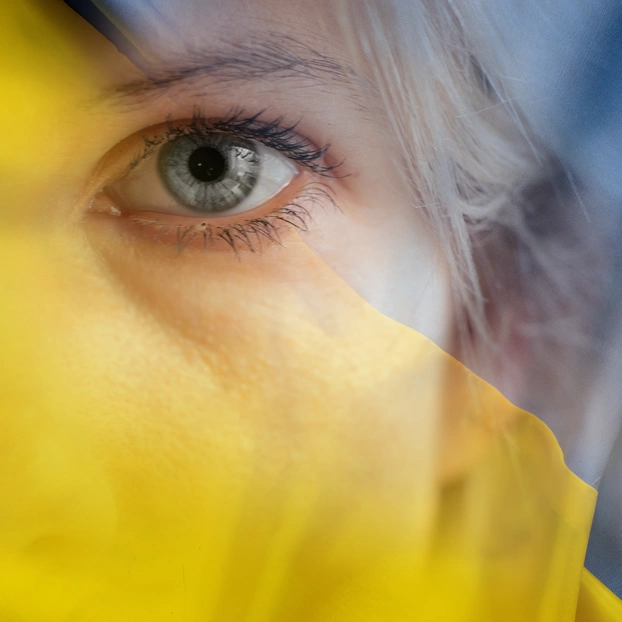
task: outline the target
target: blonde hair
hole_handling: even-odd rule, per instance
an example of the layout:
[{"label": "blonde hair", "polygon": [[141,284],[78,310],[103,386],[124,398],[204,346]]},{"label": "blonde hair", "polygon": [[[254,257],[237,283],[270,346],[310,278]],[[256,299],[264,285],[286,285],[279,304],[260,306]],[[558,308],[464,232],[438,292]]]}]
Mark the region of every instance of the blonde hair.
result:
[{"label": "blonde hair", "polygon": [[[452,0],[343,0],[337,3],[335,16],[368,83],[362,85],[371,108],[398,149],[393,149],[395,165],[400,167],[414,207],[418,208],[445,255],[452,282],[456,312],[457,352],[476,372],[499,385],[513,372],[511,365],[521,367],[523,394],[510,396],[532,411],[564,411],[566,430],[554,430],[559,437],[576,433],[573,415],[581,417],[575,383],[585,379],[585,357],[594,355],[593,332],[608,256],[598,209],[586,214],[585,192],[534,130],[524,109],[514,100],[515,84],[505,73],[511,65],[512,50],[501,27],[504,2],[497,3],[498,11],[486,9],[492,4],[471,0],[459,3]],[[571,406],[567,386],[574,386]],[[521,355],[507,356],[512,347]]]},{"label": "blonde hair", "polygon": [[[598,265],[597,222],[588,222],[575,181],[531,128],[524,111],[512,98],[513,80],[502,75],[510,51],[493,13],[485,13],[477,0],[459,3],[449,0],[406,0],[360,1],[342,0],[336,13],[358,63],[370,78],[369,103],[398,147],[394,162],[401,168],[414,206],[418,207],[446,256],[453,283],[461,355],[467,357],[484,348],[493,359],[506,352],[507,340],[515,339],[517,329],[533,341],[536,336],[548,349],[555,340],[566,343],[574,337],[574,347],[591,344],[585,320],[593,318],[597,284],[588,267]],[[480,355],[469,364],[486,366]]]}]

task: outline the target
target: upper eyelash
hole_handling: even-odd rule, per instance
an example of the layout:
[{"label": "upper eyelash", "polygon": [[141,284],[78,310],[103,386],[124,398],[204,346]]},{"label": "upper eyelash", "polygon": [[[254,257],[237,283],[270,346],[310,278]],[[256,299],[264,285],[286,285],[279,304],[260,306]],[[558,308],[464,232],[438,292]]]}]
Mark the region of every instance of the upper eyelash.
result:
[{"label": "upper eyelash", "polygon": [[191,122],[181,125],[175,124],[171,119],[167,119],[167,132],[152,139],[143,135],[145,146],[144,151],[131,162],[130,170],[136,167],[140,162],[151,154],[155,148],[178,137],[215,132],[222,132],[248,140],[255,140],[270,148],[274,149],[304,167],[321,176],[338,178],[347,177],[336,174],[336,170],[344,164],[344,159],[333,165],[327,165],[324,160],[332,144],[328,143],[318,148],[295,132],[299,122],[283,126],[283,117],[279,116],[269,121],[260,120],[266,109],[246,117],[243,109],[237,109],[232,111],[227,118],[207,120],[198,109],[194,112]]}]

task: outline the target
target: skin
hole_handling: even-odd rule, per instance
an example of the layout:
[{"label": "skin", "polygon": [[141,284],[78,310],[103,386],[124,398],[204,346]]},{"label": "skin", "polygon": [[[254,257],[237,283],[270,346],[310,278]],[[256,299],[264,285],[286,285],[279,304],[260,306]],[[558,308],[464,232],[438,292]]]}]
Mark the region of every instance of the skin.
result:
[{"label": "skin", "polygon": [[[47,20],[58,27],[57,38],[44,48],[22,40],[28,62],[9,59],[27,106],[17,93],[11,95],[17,121],[9,131],[4,164],[9,183],[2,216],[5,234],[28,256],[43,256],[54,274],[47,277],[51,305],[40,299],[42,307],[61,310],[48,337],[60,345],[56,365],[77,387],[103,383],[97,368],[106,368],[106,394],[111,402],[123,404],[130,385],[156,386],[181,349],[206,359],[214,355],[205,335],[220,326],[211,314],[209,301],[224,285],[236,294],[226,299],[231,314],[245,308],[248,316],[235,328],[242,336],[253,323],[252,301],[261,297],[267,282],[280,283],[280,271],[266,273],[250,284],[248,275],[267,268],[268,256],[280,265],[289,261],[292,246],[306,249],[338,275],[344,284],[385,315],[419,331],[447,350],[450,346],[451,310],[448,284],[440,251],[402,191],[397,169],[387,157],[386,138],[366,112],[355,108],[352,83],[320,85],[304,80],[267,79],[239,86],[206,79],[180,84],[166,92],[122,102],[109,95],[116,87],[146,78],[102,36],[61,3],[33,3],[33,14],[42,11],[41,29]],[[204,116],[217,118],[240,106],[254,110],[268,109],[267,118],[283,116],[285,124],[301,121],[295,130],[320,146],[330,141],[332,160],[345,160],[342,178],[324,179],[306,171],[289,191],[292,195],[305,179],[328,184],[337,207],[326,201],[314,206],[308,232],[282,231],[283,247],[266,248],[266,253],[232,252],[223,244],[210,249],[185,248],[182,253],[171,240],[159,240],[152,230],[143,235],[113,213],[110,201],[102,200],[101,190],[122,176],[143,143],[142,135],[150,127],[161,128],[168,117],[183,123],[200,107]],[[258,32],[291,35],[346,63],[347,52],[304,3],[226,3],[217,7],[198,1],[194,7],[202,19],[197,41],[218,51],[221,38],[244,41]],[[148,53],[154,66],[165,66],[178,52],[179,41],[152,36]],[[194,360],[176,361],[176,377],[201,377]],[[15,156],[24,142],[37,145],[37,150],[23,159]],[[14,233],[36,229],[36,243]],[[187,22],[175,22],[174,26],[192,34]],[[308,305],[318,294],[309,286]],[[300,279],[312,281],[301,266]],[[275,206],[274,200],[261,214]]]},{"label": "skin", "polygon": [[[230,313],[246,307],[252,325],[251,300],[261,298],[265,280],[279,284],[280,274],[271,272],[249,285],[247,273],[255,274],[271,255],[280,263],[289,262],[290,242],[308,248],[352,289],[382,313],[419,331],[447,350],[449,346],[450,324],[449,288],[440,253],[401,190],[398,172],[386,155],[385,137],[364,111],[353,110],[350,84],[330,84],[330,90],[298,80],[294,85],[278,78],[238,87],[202,80],[128,103],[104,97],[119,85],[145,77],[98,33],[64,6],[44,9],[69,41],[57,56],[53,51],[31,50],[35,60],[29,68],[15,67],[41,98],[49,98],[51,111],[37,111],[37,125],[30,127],[30,115],[14,132],[14,141],[37,140],[36,179],[32,179],[33,154],[24,162],[12,162],[15,174],[29,179],[28,184],[15,183],[9,190],[10,209],[3,210],[3,219],[19,230],[35,226],[42,231],[32,252],[53,253],[61,287],[53,293],[64,317],[53,337],[59,344],[97,340],[86,351],[66,349],[61,366],[82,385],[80,378],[95,360],[108,369],[107,393],[112,401],[123,400],[118,388],[135,383],[157,384],[160,371],[181,347],[211,357],[205,334],[218,323],[210,315],[208,298],[226,282],[236,295]],[[284,247],[268,248],[265,254],[242,250],[238,256],[222,245],[206,251],[189,247],[178,253],[177,245],[157,240],[153,230],[141,236],[124,219],[110,215],[101,200],[101,189],[121,176],[141,146],[144,128],[161,127],[168,116],[181,122],[191,117],[197,106],[208,118],[226,115],[234,105],[274,111],[268,117],[284,116],[284,123],[302,120],[296,131],[320,145],[331,141],[331,158],[345,159],[343,179],[318,179],[329,186],[338,209],[326,203],[314,206],[308,234],[283,231]],[[346,52],[329,32],[318,32],[317,15],[303,4],[227,3],[216,8],[197,2],[196,9],[201,8],[201,42],[215,42],[226,33],[243,42],[255,31],[286,33],[343,60]],[[153,61],[162,66],[173,43],[152,40],[152,46],[164,56]],[[193,361],[186,361],[176,372],[180,377],[197,375]],[[70,325],[78,340],[62,333],[64,325]],[[68,68],[65,53],[77,60]],[[244,335],[248,327],[244,322],[236,328]],[[48,83],[41,78],[47,74],[55,77]]]},{"label": "skin", "polygon": [[[234,106],[268,110],[266,117],[283,116],[285,124],[300,121],[297,131],[319,145],[331,142],[330,158],[346,161],[338,172],[344,179],[320,180],[329,183],[338,209],[321,205],[312,213],[313,223],[302,240],[355,291],[384,314],[418,330],[447,350],[449,346],[450,302],[441,254],[404,195],[396,168],[387,157],[392,148],[376,124],[369,121],[369,113],[353,108],[359,101],[352,101],[353,84],[316,85],[298,78],[294,85],[277,77],[252,84],[228,86],[214,79],[190,81],[150,98],[135,100],[133,109],[105,101],[89,106],[89,96],[83,99],[89,121],[94,118],[107,132],[91,134],[88,151],[74,143],[66,147],[69,153],[79,150],[84,164],[75,171],[76,181],[64,191],[68,197],[87,184],[87,191],[80,194],[81,205],[73,207],[69,217],[84,226],[84,204],[99,188],[87,178],[97,160],[121,143],[127,151],[121,150],[126,159],[141,140],[136,139],[130,147],[123,140],[168,118],[187,120],[198,106],[206,117],[225,116]],[[292,36],[347,64],[347,50],[318,20],[318,10],[291,3],[254,4],[229,2],[215,7],[198,1],[169,23],[172,32],[184,32],[184,43],[195,40],[198,45],[230,38],[236,43],[264,33]],[[117,85],[144,78],[85,24],[74,25],[89,41],[88,45],[103,48],[87,58],[95,76],[88,87],[94,98]],[[165,66],[181,54],[179,40],[165,33],[149,33],[149,45],[136,40],[154,68]],[[189,293],[197,282],[205,282],[211,260],[209,254],[183,253],[176,262],[189,266],[187,286],[177,280],[176,287]],[[113,177],[126,162],[116,152],[96,174]],[[65,121],[79,137],[84,131],[76,123],[75,110],[70,110]],[[146,302],[156,312],[163,302],[154,291]],[[167,252],[157,245],[149,251],[157,262]],[[184,298],[173,313],[183,314],[181,307],[196,303]],[[124,276],[146,285],[142,274]],[[319,17],[331,15],[326,8],[319,10]],[[188,22],[201,23],[200,32]]]}]

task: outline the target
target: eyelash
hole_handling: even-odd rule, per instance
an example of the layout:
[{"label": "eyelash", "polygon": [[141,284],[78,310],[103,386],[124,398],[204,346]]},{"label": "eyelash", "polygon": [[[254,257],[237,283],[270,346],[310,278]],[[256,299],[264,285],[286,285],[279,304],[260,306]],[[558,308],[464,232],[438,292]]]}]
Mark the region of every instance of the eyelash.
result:
[{"label": "eyelash", "polygon": [[295,199],[265,215],[227,226],[214,226],[205,221],[188,225],[175,225],[147,219],[134,218],[130,220],[142,228],[155,227],[160,229],[158,237],[163,237],[172,231],[176,231],[177,249],[179,254],[198,237],[203,242],[201,247],[204,251],[217,240],[222,240],[237,254],[242,248],[254,253],[261,250],[262,239],[266,239],[271,243],[280,245],[280,225],[285,224],[303,232],[307,231],[312,218],[311,212],[314,206],[323,207],[327,204],[334,208],[339,209],[335,201],[330,187],[320,182],[310,182],[304,186]]},{"label": "eyelash", "polygon": [[[284,156],[321,177],[342,179],[348,175],[337,175],[337,169],[342,166],[345,160],[332,165],[326,165],[325,157],[330,148],[330,142],[318,148],[295,132],[298,123],[283,126],[283,117],[277,117],[268,122],[260,119],[266,110],[247,116],[243,109],[235,109],[224,119],[209,120],[196,109],[189,123],[178,125],[170,117],[166,120],[167,130],[157,137],[142,136],[145,146],[141,153],[131,161],[128,173],[161,146],[181,136],[221,132],[249,140],[253,140],[276,150]],[[329,206],[339,210],[333,195],[333,190],[328,184],[316,181],[305,184],[295,198],[267,214],[227,226],[211,224],[207,222],[194,223],[187,225],[173,225],[159,221],[139,218],[129,219],[142,228],[153,227],[159,229],[159,239],[176,230],[177,249],[179,254],[198,237],[202,242],[202,249],[206,250],[215,240],[223,240],[237,255],[239,250],[245,249],[253,253],[262,248],[262,239],[281,245],[280,230],[283,224],[304,232],[308,230],[313,208]]]},{"label": "eyelash", "polygon": [[134,168],[158,147],[178,137],[216,132],[221,132],[248,140],[254,140],[274,149],[302,166],[323,177],[342,178],[348,175],[336,175],[336,170],[344,164],[344,160],[329,166],[323,161],[331,146],[330,142],[321,147],[314,146],[295,132],[299,122],[283,126],[283,117],[279,116],[270,121],[264,121],[259,118],[266,113],[265,109],[246,117],[244,109],[235,109],[229,116],[222,119],[209,120],[201,114],[200,110],[196,110],[190,123],[180,126],[175,125],[171,118],[167,119],[167,130],[163,135],[153,138],[143,135],[145,149],[132,163],[130,168]]}]

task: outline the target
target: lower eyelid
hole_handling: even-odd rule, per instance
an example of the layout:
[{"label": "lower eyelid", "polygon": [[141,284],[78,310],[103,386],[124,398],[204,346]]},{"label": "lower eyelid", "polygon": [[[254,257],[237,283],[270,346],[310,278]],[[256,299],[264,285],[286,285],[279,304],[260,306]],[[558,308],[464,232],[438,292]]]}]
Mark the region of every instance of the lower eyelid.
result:
[{"label": "lower eyelid", "polygon": [[285,196],[272,203],[270,207],[262,206],[250,211],[228,217],[182,217],[177,215],[143,211],[119,211],[111,200],[101,192],[89,211],[99,217],[114,217],[128,234],[162,245],[173,246],[178,253],[190,248],[204,251],[255,252],[263,250],[267,244],[280,244],[284,235],[292,231],[306,231],[313,219],[313,211],[317,209],[338,209],[333,189],[329,184],[312,180],[309,174],[304,173],[299,176],[304,179],[304,183],[298,183],[295,191],[288,190]]}]

